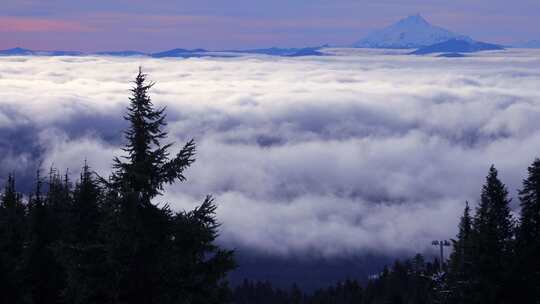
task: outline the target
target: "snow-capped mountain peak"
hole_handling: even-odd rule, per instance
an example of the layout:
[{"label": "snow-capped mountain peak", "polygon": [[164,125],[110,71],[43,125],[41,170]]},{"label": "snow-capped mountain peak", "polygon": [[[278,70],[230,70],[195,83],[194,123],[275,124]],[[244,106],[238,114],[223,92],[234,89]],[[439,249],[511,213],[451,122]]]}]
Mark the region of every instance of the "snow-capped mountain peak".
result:
[{"label": "snow-capped mountain peak", "polygon": [[388,27],[374,32],[353,45],[356,47],[379,48],[418,48],[446,41],[450,39],[456,39],[472,41],[469,37],[457,34],[440,27],[432,25],[419,14],[415,14],[407,17],[393,24]]},{"label": "snow-capped mountain peak", "polygon": [[429,23],[419,14],[415,14],[417,15],[411,15],[403,19],[399,20],[396,24],[396,25],[405,26],[403,27],[412,26],[429,26]]}]

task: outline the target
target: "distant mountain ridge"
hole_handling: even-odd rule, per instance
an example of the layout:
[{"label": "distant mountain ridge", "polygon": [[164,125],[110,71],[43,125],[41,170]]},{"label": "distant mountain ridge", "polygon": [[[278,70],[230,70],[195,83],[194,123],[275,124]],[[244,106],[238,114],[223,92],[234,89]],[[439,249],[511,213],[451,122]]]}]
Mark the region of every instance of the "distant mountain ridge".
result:
[{"label": "distant mountain ridge", "polygon": [[502,46],[494,44],[486,43],[482,42],[465,40],[455,39],[451,39],[446,41],[417,49],[409,54],[422,55],[437,53],[470,53],[482,51],[493,50],[505,50]]},{"label": "distant mountain ridge", "polygon": [[241,53],[254,54],[260,54],[278,56],[292,57],[309,56],[318,56],[325,55],[320,51],[324,48],[329,47],[327,44],[319,47],[292,48],[280,48],[276,47],[257,49],[242,50],[238,51],[234,50],[229,52]]},{"label": "distant mountain ridge", "polygon": [[326,46],[299,48],[280,48],[276,47],[268,48],[245,50],[213,51],[202,49],[186,49],[178,48],[156,53],[147,53],[129,50],[123,51],[111,51],[91,52],[87,53],[78,51],[39,51],[21,48],[20,47],[4,50],[0,50],[0,56],[107,56],[120,57],[143,56],[158,58],[186,58],[217,57],[223,58],[232,57],[236,57],[248,54],[254,54],[275,56],[288,57],[317,56],[326,55],[321,50],[326,47]]},{"label": "distant mountain ridge", "polygon": [[92,55],[109,56],[129,57],[134,56],[147,56],[147,54],[143,52],[127,50],[125,51],[104,51],[92,53]]},{"label": "distant mountain ridge", "polygon": [[379,30],[373,32],[358,42],[353,44],[353,47],[364,48],[377,48],[406,49],[419,48],[454,39],[472,41],[472,39],[464,35],[457,34],[441,27],[432,25],[419,14],[416,14],[402,19],[386,28]]},{"label": "distant mountain ridge", "polygon": [[14,48],[0,51],[0,54],[5,56],[14,55],[33,55],[34,53],[34,51],[17,47],[18,48]]},{"label": "distant mountain ridge", "polygon": [[175,49],[169,50],[161,52],[150,54],[149,56],[156,58],[178,57],[184,58],[203,57],[208,54],[208,51],[203,49],[191,49],[193,50],[187,49],[177,48]]},{"label": "distant mountain ridge", "polygon": [[0,51],[0,55],[5,56],[78,56],[83,54],[82,52],[74,51],[42,51],[26,49],[19,47]]},{"label": "distant mountain ridge", "polygon": [[18,47],[10,49],[0,50],[0,56],[71,56],[94,55],[98,55],[105,56],[109,55],[114,56],[125,56],[146,55],[142,52],[130,51],[124,51],[104,52],[86,53],[79,51],[70,51],[56,50],[50,51],[36,50],[32,50]]}]

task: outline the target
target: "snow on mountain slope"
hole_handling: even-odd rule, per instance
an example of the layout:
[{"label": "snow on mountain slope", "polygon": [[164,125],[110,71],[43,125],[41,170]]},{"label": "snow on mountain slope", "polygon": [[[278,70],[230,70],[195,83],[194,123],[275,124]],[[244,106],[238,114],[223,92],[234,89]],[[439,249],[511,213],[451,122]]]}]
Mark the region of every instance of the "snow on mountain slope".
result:
[{"label": "snow on mountain slope", "polygon": [[431,25],[420,14],[407,17],[384,29],[379,30],[372,33],[363,39],[353,45],[354,47],[369,48],[392,48],[396,49],[417,48],[431,45],[452,39],[473,40],[469,37],[457,34],[440,27]]}]

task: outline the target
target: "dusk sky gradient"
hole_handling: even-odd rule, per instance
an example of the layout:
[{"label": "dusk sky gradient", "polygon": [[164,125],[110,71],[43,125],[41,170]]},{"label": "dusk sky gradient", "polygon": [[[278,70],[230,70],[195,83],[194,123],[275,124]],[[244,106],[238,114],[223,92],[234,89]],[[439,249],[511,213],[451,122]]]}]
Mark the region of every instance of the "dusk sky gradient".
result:
[{"label": "dusk sky gradient", "polygon": [[91,51],[128,49],[153,52],[179,47],[184,48],[200,47],[215,50],[277,46],[284,47],[314,46],[323,44],[348,45],[358,40],[373,30],[384,27],[408,15],[420,13],[430,22],[475,39],[489,42],[507,44],[540,39],[540,0],[478,0],[474,1],[464,0],[445,1],[433,0],[385,0],[373,1],[333,0],[282,0],[264,1],[242,0],[152,0],[98,0],[88,1],[66,0],[2,0],[2,9],[0,13],[0,49],[19,47],[43,50],[53,49]]}]

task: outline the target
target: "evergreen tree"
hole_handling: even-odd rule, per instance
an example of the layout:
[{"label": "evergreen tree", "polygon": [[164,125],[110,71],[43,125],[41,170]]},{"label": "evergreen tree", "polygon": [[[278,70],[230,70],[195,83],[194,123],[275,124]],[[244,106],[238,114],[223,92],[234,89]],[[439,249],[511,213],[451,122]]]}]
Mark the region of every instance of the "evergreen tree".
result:
[{"label": "evergreen tree", "polygon": [[471,287],[473,284],[473,275],[472,270],[473,260],[472,217],[471,217],[469,204],[467,201],[463,214],[460,220],[459,227],[459,231],[456,240],[452,240],[453,246],[453,250],[449,260],[449,274],[448,279],[451,292],[451,302],[462,304],[471,303],[472,299],[471,297],[472,293]]},{"label": "evergreen tree", "polygon": [[540,159],[536,158],[528,169],[528,176],[523,182],[522,188],[519,192],[519,196],[521,209],[520,216],[520,225],[517,230],[516,253],[513,276],[514,285],[513,292],[516,300],[523,303],[540,303],[540,263],[539,259],[540,255]]},{"label": "evergreen tree", "polygon": [[66,287],[64,291],[64,296],[67,303],[105,303],[107,298],[107,285],[104,279],[107,275],[105,249],[103,244],[105,232],[102,228],[103,217],[102,202],[102,190],[90,171],[89,166],[85,163],[78,182],[77,182],[73,191],[73,204],[70,211],[69,232],[67,240],[60,245],[60,254],[63,264],[66,269]]},{"label": "evergreen tree", "polygon": [[185,181],[183,171],[194,162],[195,145],[193,140],[189,141],[173,160],[169,159],[169,150],[172,144],[161,145],[161,140],[166,138],[167,133],[162,129],[166,126],[164,108],[156,110],[148,94],[154,83],[147,83],[145,75],[140,68],[134,83],[135,87],[131,90],[133,95],[130,99],[130,105],[125,119],[129,122],[130,126],[125,133],[127,143],[124,150],[128,155],[122,158],[115,158],[114,163],[115,173],[111,176],[114,184],[125,192],[136,192],[141,196],[140,203],[149,203],[151,199],[160,193],[166,183],[170,184],[176,181]]},{"label": "evergreen tree", "polygon": [[37,304],[66,303],[163,304],[172,303],[207,304],[230,303],[231,295],[226,278],[227,273],[235,267],[232,251],[224,250],[215,244],[219,228],[215,215],[216,205],[209,195],[198,208],[188,212],[173,213],[167,205],[154,204],[166,184],[186,180],[182,172],[194,162],[195,144],[190,140],[173,159],[169,159],[170,144],[162,145],[161,141],[166,138],[164,109],[155,110],[147,93],[153,85],[145,82],[146,76],[139,71],[126,117],[130,125],[126,133],[126,157],[114,159],[114,171],[109,180],[96,178],[85,163],[79,180],[73,188],[66,173],[64,177],[51,168],[46,188],[38,170],[35,193],[31,195],[26,206],[22,203],[21,195],[16,192],[14,178],[10,176],[5,190],[0,199],[0,302]]},{"label": "evergreen tree", "polygon": [[105,243],[106,256],[108,264],[107,266],[111,271],[108,296],[113,303],[158,303],[157,298],[168,293],[162,290],[165,285],[164,278],[164,272],[167,267],[169,257],[170,227],[170,211],[147,204],[141,205],[139,196],[133,192],[121,194],[122,196],[112,201],[114,213],[109,215],[105,228],[107,232]]},{"label": "evergreen tree", "polygon": [[71,229],[72,219],[71,213],[72,209],[72,196],[71,185],[67,173],[62,177],[57,170],[51,168],[49,173],[48,190],[45,195],[45,201],[48,224],[47,228],[48,232],[51,237],[51,241],[55,246],[68,241],[69,235]]},{"label": "evergreen tree", "polygon": [[432,275],[428,272],[428,265],[426,264],[424,256],[420,254],[416,254],[409,262],[410,266],[410,280],[409,278],[410,286],[408,291],[409,295],[409,302],[416,303],[427,303],[431,292]]},{"label": "evergreen tree", "polygon": [[505,293],[505,281],[512,255],[513,227],[513,220],[510,211],[508,193],[504,184],[499,180],[497,171],[494,166],[491,166],[485,184],[482,189],[481,198],[473,223],[474,256],[473,265],[474,277],[474,287],[475,293],[473,303],[500,303],[504,301]]},{"label": "evergreen tree", "polygon": [[14,177],[10,174],[4,191],[0,199],[0,302],[5,303],[20,303],[22,299],[22,273],[20,268],[26,230],[26,208],[22,201],[22,195],[16,191]]},{"label": "evergreen tree", "polygon": [[62,291],[64,287],[64,273],[56,258],[54,245],[58,238],[56,227],[56,223],[53,222],[50,211],[56,209],[49,209],[47,201],[42,192],[42,183],[40,175],[38,170],[35,192],[29,201],[29,218],[27,242],[23,255],[24,276],[24,285],[26,289],[26,300],[28,303],[37,304],[61,303],[62,297]]},{"label": "evergreen tree", "polygon": [[112,284],[114,286],[111,296],[116,303],[153,303],[162,293],[161,288],[165,285],[162,281],[168,243],[170,238],[170,211],[166,208],[160,208],[152,204],[151,199],[161,193],[164,183],[172,183],[177,180],[184,180],[183,172],[193,161],[195,147],[192,140],[172,160],[168,160],[170,144],[162,145],[161,141],[168,134],[162,129],[166,126],[164,108],[156,111],[147,93],[154,84],[146,82],[146,75],[139,69],[125,119],[130,123],[129,128],[125,133],[127,142],[124,150],[127,154],[123,159],[114,158],[114,170],[109,187],[108,203],[112,212],[107,228],[111,232],[107,241],[108,258],[115,273]]},{"label": "evergreen tree", "polygon": [[73,193],[73,206],[71,212],[71,223],[70,225],[72,233],[70,236],[70,242],[79,242],[83,244],[87,244],[96,242],[100,240],[99,230],[101,225],[102,213],[101,203],[102,199],[102,190],[97,181],[93,176],[88,165],[85,162],[80,175],[80,179],[75,186]]},{"label": "evergreen tree", "polygon": [[[129,121],[129,128],[125,133],[127,142],[124,151],[128,154],[121,159],[114,158],[114,171],[109,182],[107,182],[106,209],[109,210],[105,228],[108,232],[106,243],[107,259],[110,269],[114,269],[114,273],[111,277],[111,298],[114,303],[194,303],[223,303],[223,277],[233,266],[231,253],[217,248],[213,243],[217,235],[217,225],[213,216],[215,206],[212,199],[208,199],[198,208],[192,212],[173,215],[167,206],[161,207],[153,204],[152,200],[162,192],[164,185],[186,180],[182,172],[194,162],[195,145],[193,140],[189,141],[173,159],[169,159],[169,151],[171,144],[162,145],[161,141],[166,138],[164,108],[156,110],[150,99],[148,92],[154,83],[146,83],[146,75],[139,70],[125,120]],[[184,258],[179,262],[178,257]]]},{"label": "evergreen tree", "polygon": [[190,212],[183,212],[176,214],[173,220],[172,242],[172,251],[167,272],[167,281],[168,290],[172,291],[171,296],[175,298],[183,297],[187,303],[202,304],[226,303],[231,297],[227,283],[225,279],[228,272],[235,267],[232,251],[221,249],[213,243],[218,235],[219,225],[216,220],[215,215],[216,206],[212,197],[208,196],[201,206]]}]

